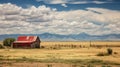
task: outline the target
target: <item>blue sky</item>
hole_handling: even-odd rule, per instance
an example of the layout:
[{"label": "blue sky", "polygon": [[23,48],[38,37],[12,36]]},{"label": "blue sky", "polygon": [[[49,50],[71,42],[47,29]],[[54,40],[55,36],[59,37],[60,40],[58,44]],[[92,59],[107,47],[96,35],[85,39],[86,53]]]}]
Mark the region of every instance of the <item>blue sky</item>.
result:
[{"label": "blue sky", "polygon": [[[119,5],[120,7],[120,0],[64,0],[62,1],[64,2],[60,2],[63,0],[60,1],[58,0],[0,0],[0,2],[1,4],[6,3],[10,3],[15,4],[24,8],[26,8],[33,5],[37,7],[41,5],[45,5],[51,7],[52,8],[56,8],[61,11],[62,10],[69,10],[80,9],[84,9],[88,7],[95,7],[104,8],[116,10],[120,10]],[[61,4],[65,4],[69,7],[66,8],[62,6],[61,5]],[[55,1],[55,3],[53,2]],[[56,2],[57,1],[59,2]]]},{"label": "blue sky", "polygon": [[0,0],[0,32],[1,30],[0,34],[19,34],[17,33],[24,34],[36,34],[48,32],[48,33],[65,34],[65,35],[70,34],[78,34],[83,32],[94,35],[113,34],[120,34],[120,0]]}]

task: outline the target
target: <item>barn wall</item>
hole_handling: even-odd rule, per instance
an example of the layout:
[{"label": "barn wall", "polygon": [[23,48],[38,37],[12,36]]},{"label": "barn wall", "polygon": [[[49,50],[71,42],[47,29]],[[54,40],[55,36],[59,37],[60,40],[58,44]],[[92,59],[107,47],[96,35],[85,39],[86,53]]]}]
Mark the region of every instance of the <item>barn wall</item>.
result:
[{"label": "barn wall", "polygon": [[31,43],[14,43],[12,47],[15,48],[31,48]]}]

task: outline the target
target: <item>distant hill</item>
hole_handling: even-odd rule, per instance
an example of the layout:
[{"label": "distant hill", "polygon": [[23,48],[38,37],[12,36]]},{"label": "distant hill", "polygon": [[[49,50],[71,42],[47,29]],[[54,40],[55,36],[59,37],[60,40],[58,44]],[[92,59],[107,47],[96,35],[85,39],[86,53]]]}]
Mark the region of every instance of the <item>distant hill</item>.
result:
[{"label": "distant hill", "polygon": [[103,40],[101,41],[108,40],[106,41],[116,40],[120,41],[120,34],[114,34],[100,35],[90,35],[86,33],[74,34],[66,35],[54,34],[48,33],[45,33],[41,34],[6,34],[0,35],[0,40],[4,40],[6,38],[17,38],[19,36],[26,35],[39,36],[42,41],[82,41],[95,40]]}]

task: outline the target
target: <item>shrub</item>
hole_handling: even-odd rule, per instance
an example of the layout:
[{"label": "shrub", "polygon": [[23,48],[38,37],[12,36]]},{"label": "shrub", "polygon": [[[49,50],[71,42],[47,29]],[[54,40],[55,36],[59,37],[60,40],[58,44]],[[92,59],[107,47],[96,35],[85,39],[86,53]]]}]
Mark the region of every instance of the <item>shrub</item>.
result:
[{"label": "shrub", "polygon": [[112,54],[113,50],[110,48],[108,48],[107,51],[107,53],[102,52],[97,54],[97,56],[107,56]]},{"label": "shrub", "polygon": [[107,52],[110,56],[111,55],[113,51],[110,47],[109,49],[108,47]]},{"label": "shrub", "polygon": [[23,59],[27,59],[24,55],[22,58]]},{"label": "shrub", "polygon": [[42,49],[46,47],[44,46],[39,47]]},{"label": "shrub", "polygon": [[6,46],[11,46],[11,44],[16,40],[13,38],[6,38],[5,40],[4,38],[3,45]]},{"label": "shrub", "polygon": [[118,54],[118,52],[114,52],[114,54]]},{"label": "shrub", "polygon": [[52,67],[52,65],[50,64],[48,64],[47,67]]}]

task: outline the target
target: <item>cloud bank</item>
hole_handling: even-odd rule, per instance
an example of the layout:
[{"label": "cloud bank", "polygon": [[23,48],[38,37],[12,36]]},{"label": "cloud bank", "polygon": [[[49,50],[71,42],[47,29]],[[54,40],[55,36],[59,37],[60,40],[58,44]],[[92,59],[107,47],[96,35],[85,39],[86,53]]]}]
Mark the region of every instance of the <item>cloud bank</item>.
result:
[{"label": "cloud bank", "polygon": [[80,10],[62,11],[57,11],[57,9],[53,9],[44,5],[42,5],[38,7],[32,6],[28,8],[23,8],[16,5],[14,4],[8,3],[6,4],[0,4],[0,34],[38,34],[47,32],[51,33],[64,34],[78,34],[82,32],[83,32],[94,35],[111,34],[115,33],[120,34],[120,12],[116,10],[112,10],[100,8],[86,8],[86,10]]},{"label": "cloud bank", "polygon": [[35,0],[38,2],[42,1],[47,4],[66,4],[64,3],[71,4],[86,4],[91,3],[98,4],[111,3],[111,1],[109,0],[100,1],[96,0]]}]

